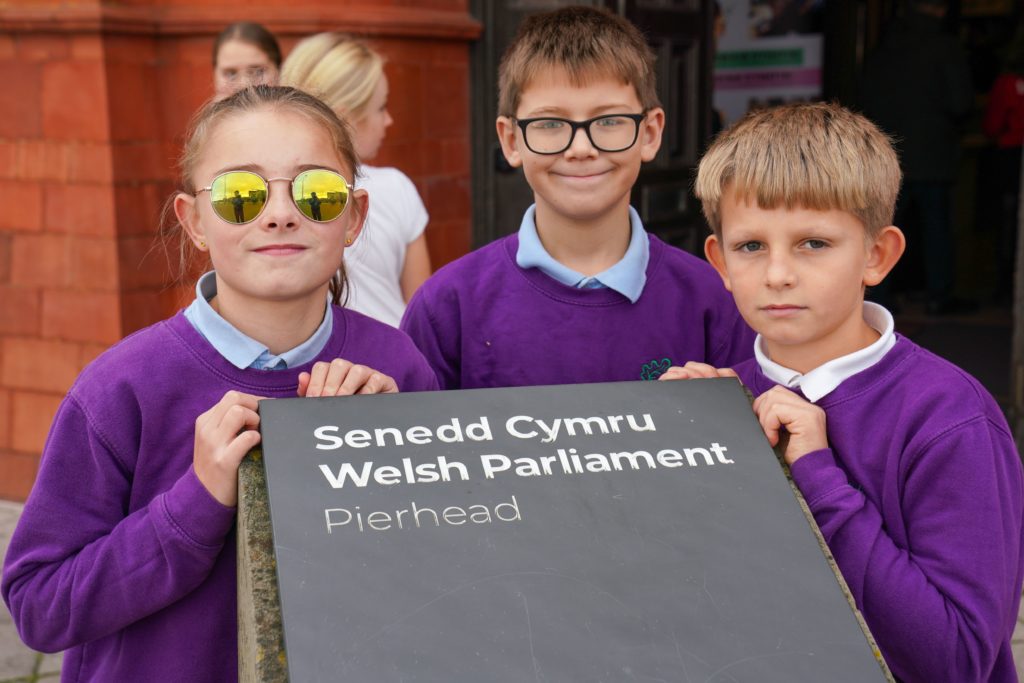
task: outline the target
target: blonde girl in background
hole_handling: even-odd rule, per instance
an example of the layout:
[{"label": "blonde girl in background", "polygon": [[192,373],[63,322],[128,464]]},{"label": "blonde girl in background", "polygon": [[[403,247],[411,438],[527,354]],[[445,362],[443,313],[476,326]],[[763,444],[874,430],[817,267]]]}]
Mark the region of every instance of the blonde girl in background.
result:
[{"label": "blonde girl in background", "polygon": [[[356,185],[369,191],[373,201],[367,223],[368,229],[346,254],[345,263],[351,286],[347,306],[396,327],[411,296],[431,273],[425,233],[428,215],[412,181],[398,169],[363,165]],[[392,120],[387,108],[388,84],[382,56],[363,42],[341,33],[320,33],[304,40],[293,49],[282,67],[281,82],[318,96],[351,125],[357,153],[362,161],[375,159]]]},{"label": "blonde girl in background", "polygon": [[[7,551],[0,589],[21,637],[31,648],[45,652],[65,651],[62,672],[64,681],[229,683],[237,679],[235,515],[238,463],[260,440],[258,402],[268,398],[382,393],[436,389],[435,375],[407,337],[391,327],[336,305],[344,294],[343,245],[359,233],[369,203],[365,192],[350,188],[358,164],[344,125],[319,99],[290,88],[255,86],[204,107],[198,114],[183,153],[181,190],[171,199],[184,247],[208,256],[214,269],[200,278],[194,303],[170,318],[134,333],[106,351],[82,371],[57,411],[42,456],[39,473]],[[239,216],[232,201],[236,194],[245,200]]]}]

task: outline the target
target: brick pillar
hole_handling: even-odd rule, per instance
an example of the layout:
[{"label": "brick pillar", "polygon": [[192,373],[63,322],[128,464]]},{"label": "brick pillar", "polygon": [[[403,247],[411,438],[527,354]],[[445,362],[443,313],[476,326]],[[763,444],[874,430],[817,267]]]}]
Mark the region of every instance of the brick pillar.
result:
[{"label": "brick pillar", "polygon": [[[81,0],[75,3],[44,0],[0,6],[0,67],[5,87],[0,90],[0,367],[0,498],[23,500],[30,489],[49,425],[62,397],[84,365],[124,335],[172,314],[189,298],[190,287],[174,287],[162,252],[153,248],[160,208],[174,188],[174,164],[188,117],[211,93],[211,49],[213,37],[226,24],[243,18],[238,5],[210,6],[198,0]],[[396,121],[375,164],[399,166],[414,180],[432,217],[427,234],[435,267],[466,253],[470,245],[469,114],[469,44],[480,28],[466,13],[466,0],[425,0],[406,7],[401,0],[259,0],[255,17],[278,35],[286,52],[301,37],[323,30],[345,30],[365,36],[387,56],[391,111]]]}]

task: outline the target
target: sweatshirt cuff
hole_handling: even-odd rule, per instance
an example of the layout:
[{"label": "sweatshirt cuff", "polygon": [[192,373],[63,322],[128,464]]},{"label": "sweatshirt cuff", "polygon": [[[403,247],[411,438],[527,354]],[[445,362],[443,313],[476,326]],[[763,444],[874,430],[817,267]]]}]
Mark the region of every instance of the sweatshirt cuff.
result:
[{"label": "sweatshirt cuff", "polygon": [[848,484],[848,480],[845,474],[837,465],[831,449],[827,448],[808,453],[796,461],[790,468],[791,476],[813,512],[815,502],[824,496],[840,487]]},{"label": "sweatshirt cuff", "polygon": [[199,480],[192,465],[164,496],[164,510],[174,528],[193,542],[202,546],[215,547],[221,546],[235,519],[235,508],[224,506],[211,495]]}]

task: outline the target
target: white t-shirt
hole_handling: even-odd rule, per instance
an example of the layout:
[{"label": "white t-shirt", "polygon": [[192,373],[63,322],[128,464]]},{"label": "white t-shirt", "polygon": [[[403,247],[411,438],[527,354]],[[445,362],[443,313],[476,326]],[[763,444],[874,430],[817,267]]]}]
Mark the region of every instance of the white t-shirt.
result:
[{"label": "white t-shirt", "polygon": [[422,234],[428,221],[428,215],[412,181],[398,169],[367,166],[363,166],[355,186],[368,190],[370,201],[370,211],[362,232],[353,244],[345,250],[344,260],[349,286],[347,307],[397,327],[406,307],[400,285],[400,279],[405,260],[407,246]]}]

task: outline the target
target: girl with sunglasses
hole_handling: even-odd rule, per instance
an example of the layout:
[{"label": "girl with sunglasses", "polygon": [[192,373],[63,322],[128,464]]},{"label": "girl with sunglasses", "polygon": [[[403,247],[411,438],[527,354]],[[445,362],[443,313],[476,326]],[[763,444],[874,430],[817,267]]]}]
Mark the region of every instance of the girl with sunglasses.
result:
[{"label": "girl with sunglasses", "polygon": [[[432,274],[425,235],[428,215],[412,181],[397,168],[363,166],[357,184],[373,196],[386,197],[386,201],[375,202],[368,219],[368,230],[346,255],[346,265],[352,285],[348,307],[397,327],[408,302],[416,289]],[[363,42],[342,33],[321,33],[308,38],[296,45],[282,67],[281,82],[317,95],[351,124],[357,152],[362,160],[372,160],[377,154],[392,120],[387,108],[388,82],[383,70],[384,59]]]},{"label": "girl with sunglasses", "polygon": [[79,681],[231,681],[237,679],[235,544],[234,522],[239,461],[259,440],[259,397],[320,396],[436,389],[434,373],[402,332],[338,305],[344,290],[342,259],[345,244],[358,235],[368,207],[367,192],[350,188],[358,161],[344,125],[328,107],[309,95],[290,88],[256,86],[209,105],[198,114],[182,156],[183,190],[173,197],[173,210],[185,238],[182,246],[208,255],[214,268],[198,284],[196,301],[183,312],[123,339],[84,370],[60,406],[45,447],[37,480],[8,549],[1,591],[25,643],[41,652],[64,650],[63,679]]}]

